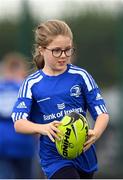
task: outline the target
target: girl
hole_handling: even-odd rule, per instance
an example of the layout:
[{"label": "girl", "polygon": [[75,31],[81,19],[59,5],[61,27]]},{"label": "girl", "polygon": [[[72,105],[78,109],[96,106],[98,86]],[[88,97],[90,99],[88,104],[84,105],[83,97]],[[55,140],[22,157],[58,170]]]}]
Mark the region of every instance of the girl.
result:
[{"label": "girl", "polygon": [[[43,23],[38,26],[35,32],[35,39],[34,60],[37,66],[38,70],[27,78],[26,79],[20,89],[17,102],[16,103],[13,110],[12,116],[15,126],[17,132],[33,134],[40,134],[40,153],[41,165],[47,177],[53,179],[71,179],[92,178],[94,173],[97,169],[97,162],[94,144],[100,137],[108,124],[109,119],[103,98],[97,85],[91,75],[85,70],[69,63],[75,50],[73,46],[73,36],[70,28],[65,22],[58,20],[50,20]],[[60,140],[57,134],[60,121],[66,113],[75,111],[85,116],[88,109],[95,122],[94,128],[89,130],[88,135],[88,139],[84,147],[84,152],[78,157],[71,160],[65,159],[58,154],[54,141],[56,138]]]}]

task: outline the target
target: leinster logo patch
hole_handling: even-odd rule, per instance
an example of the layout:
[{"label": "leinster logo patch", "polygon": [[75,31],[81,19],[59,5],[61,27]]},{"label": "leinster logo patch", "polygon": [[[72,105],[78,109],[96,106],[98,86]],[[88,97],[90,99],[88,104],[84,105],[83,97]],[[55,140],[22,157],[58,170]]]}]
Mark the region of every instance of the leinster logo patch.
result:
[{"label": "leinster logo patch", "polygon": [[81,94],[81,89],[79,85],[74,85],[70,90],[70,96],[72,96],[79,97]]}]

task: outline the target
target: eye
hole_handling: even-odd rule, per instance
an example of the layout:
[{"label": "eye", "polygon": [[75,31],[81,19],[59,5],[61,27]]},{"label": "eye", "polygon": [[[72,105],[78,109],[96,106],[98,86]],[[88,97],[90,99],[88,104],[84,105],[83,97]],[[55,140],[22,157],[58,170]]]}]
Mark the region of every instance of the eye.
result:
[{"label": "eye", "polygon": [[65,49],[66,52],[71,52],[73,50],[70,48]]},{"label": "eye", "polygon": [[74,48],[68,48],[64,50],[66,51],[65,52],[67,56],[71,56],[74,52]]},{"label": "eye", "polygon": [[62,52],[61,51],[61,49],[60,48],[56,48],[52,50],[56,53]]}]

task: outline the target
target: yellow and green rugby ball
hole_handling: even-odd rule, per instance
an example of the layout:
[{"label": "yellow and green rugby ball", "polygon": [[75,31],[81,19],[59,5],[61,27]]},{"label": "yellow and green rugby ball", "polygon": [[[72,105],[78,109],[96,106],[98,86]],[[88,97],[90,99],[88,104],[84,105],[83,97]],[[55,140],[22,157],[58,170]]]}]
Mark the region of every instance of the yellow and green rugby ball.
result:
[{"label": "yellow and green rugby ball", "polygon": [[69,159],[73,159],[80,155],[83,151],[83,146],[85,142],[87,139],[88,130],[89,128],[88,123],[85,117],[79,113],[73,112],[64,116],[62,120],[61,119],[62,124],[57,128],[64,134],[62,135],[58,134],[61,139],[60,141],[56,139],[56,142],[55,140],[57,150],[62,157]]}]

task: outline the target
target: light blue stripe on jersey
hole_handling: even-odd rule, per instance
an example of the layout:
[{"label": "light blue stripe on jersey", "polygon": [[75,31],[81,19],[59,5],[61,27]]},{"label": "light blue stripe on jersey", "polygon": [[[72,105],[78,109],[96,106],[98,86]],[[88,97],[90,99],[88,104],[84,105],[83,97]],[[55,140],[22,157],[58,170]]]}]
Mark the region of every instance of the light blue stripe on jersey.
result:
[{"label": "light blue stripe on jersey", "polygon": [[14,122],[20,119],[27,119],[28,115],[27,113],[21,113],[23,112],[17,113],[13,112],[11,117],[12,117],[13,122]]},{"label": "light blue stripe on jersey", "polygon": [[33,78],[36,78],[41,75],[40,74],[39,72],[37,73],[35,73],[27,78],[23,86],[23,91],[21,97],[25,97],[26,95],[28,84],[29,80]]},{"label": "light blue stripe on jersey", "polygon": [[19,113],[20,112],[16,113],[15,118],[16,120],[20,118],[17,117],[19,117]]},{"label": "light blue stripe on jersey", "polygon": [[18,94],[18,98],[19,98],[22,91],[23,87],[25,81],[24,81],[19,90]]},{"label": "light blue stripe on jersey", "polygon": [[21,97],[22,97],[22,92],[24,88],[25,83],[26,83],[29,78],[34,77],[34,76],[39,74],[39,71],[36,72],[32,74],[26,79],[24,81],[20,89],[18,94],[18,98]]},{"label": "light blue stripe on jersey", "polygon": [[85,70],[81,68],[71,65],[70,68],[74,70],[80,71],[85,73],[88,78],[88,80],[89,80],[92,87],[92,89],[97,88],[98,88],[98,87],[91,75]]},{"label": "light blue stripe on jersey", "polygon": [[94,88],[98,88],[97,84],[96,83],[90,74],[89,73],[88,74],[86,70],[82,69],[87,75],[89,79],[90,80],[93,87]]},{"label": "light blue stripe on jersey", "polygon": [[78,74],[82,76],[87,86],[88,90],[89,91],[90,91],[94,88],[91,83],[89,78],[85,72],[81,70],[82,71],[74,69],[69,69],[69,71],[67,72],[74,74]]},{"label": "light blue stripe on jersey", "polygon": [[105,105],[98,105],[100,106],[95,106],[95,109],[98,115],[102,114],[103,113],[107,113],[107,109],[106,109]]},{"label": "light blue stripe on jersey", "polygon": [[11,116],[14,123],[15,119],[15,112],[13,112]]},{"label": "light blue stripe on jersey", "polygon": [[32,98],[31,87],[36,83],[40,81],[43,77],[44,76],[41,76],[40,72],[36,73],[32,74],[34,75],[29,76],[29,78],[27,78],[24,82],[22,86],[22,88],[20,92],[18,97],[21,97],[19,98],[24,97],[32,99],[30,98]]},{"label": "light blue stripe on jersey", "polygon": [[107,111],[105,105],[100,105],[100,109],[101,108],[103,112],[107,113]]},{"label": "light blue stripe on jersey", "polygon": [[26,89],[26,91],[24,95],[24,97],[29,98],[31,99],[32,97],[31,87],[36,83],[40,81],[40,80],[44,77],[40,75],[35,78],[33,78],[28,81],[28,85]]}]

